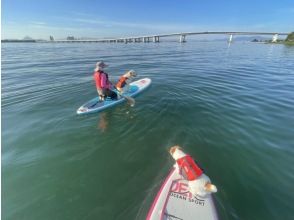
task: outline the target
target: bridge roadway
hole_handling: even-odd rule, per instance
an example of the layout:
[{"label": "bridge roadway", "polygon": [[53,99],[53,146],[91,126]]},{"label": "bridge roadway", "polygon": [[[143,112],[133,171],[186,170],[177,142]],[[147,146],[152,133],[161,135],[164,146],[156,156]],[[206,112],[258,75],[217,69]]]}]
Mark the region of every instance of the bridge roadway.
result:
[{"label": "bridge roadway", "polygon": [[104,39],[82,40],[52,40],[47,42],[58,43],[80,43],[101,42],[111,43],[115,42],[117,43],[120,42],[124,43],[139,42],[159,42],[159,38],[177,36],[181,37],[180,38],[179,42],[186,42],[186,36],[193,35],[220,35],[224,34],[230,36],[229,41],[232,41],[233,36],[236,35],[272,35],[273,37],[272,41],[274,42],[277,41],[279,35],[288,35],[288,33],[270,32],[185,32],[181,33],[177,33],[165,34],[154,35],[138,36],[130,37],[116,38]]}]

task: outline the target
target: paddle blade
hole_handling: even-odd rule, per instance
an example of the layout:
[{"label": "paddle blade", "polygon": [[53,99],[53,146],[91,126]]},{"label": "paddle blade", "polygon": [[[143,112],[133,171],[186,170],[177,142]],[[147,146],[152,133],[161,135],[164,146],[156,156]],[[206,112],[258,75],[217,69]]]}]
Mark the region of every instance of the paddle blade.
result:
[{"label": "paddle blade", "polygon": [[130,104],[130,105],[132,108],[135,104],[135,99],[131,98],[133,97],[128,97],[127,99],[129,104]]},{"label": "paddle blade", "polygon": [[120,94],[121,97],[125,98],[130,106],[133,107],[135,104],[135,99],[131,97]]}]

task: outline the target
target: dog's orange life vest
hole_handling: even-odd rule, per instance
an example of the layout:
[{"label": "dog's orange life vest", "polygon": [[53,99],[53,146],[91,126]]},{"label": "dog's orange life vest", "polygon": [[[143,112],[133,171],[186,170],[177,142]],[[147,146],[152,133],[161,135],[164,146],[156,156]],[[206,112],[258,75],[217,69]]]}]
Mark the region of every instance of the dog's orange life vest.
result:
[{"label": "dog's orange life vest", "polygon": [[184,176],[188,181],[191,181],[197,179],[203,172],[199,167],[194,161],[192,157],[189,155],[187,155],[181,158],[176,161],[180,169],[180,174]]},{"label": "dog's orange life vest", "polygon": [[123,76],[121,77],[120,78],[117,84],[116,85],[117,88],[122,88],[126,85],[126,81],[128,78]]}]

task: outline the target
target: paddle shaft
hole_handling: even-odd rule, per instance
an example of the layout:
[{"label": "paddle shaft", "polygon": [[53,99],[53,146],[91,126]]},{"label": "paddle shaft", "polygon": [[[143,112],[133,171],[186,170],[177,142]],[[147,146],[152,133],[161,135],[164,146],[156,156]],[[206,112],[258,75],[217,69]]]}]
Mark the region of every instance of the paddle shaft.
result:
[{"label": "paddle shaft", "polygon": [[114,87],[121,97],[125,98],[128,102],[129,100],[130,105],[134,105],[135,103],[135,99],[131,97],[123,95],[121,93],[117,88],[116,86],[115,86],[111,83],[113,87]]}]

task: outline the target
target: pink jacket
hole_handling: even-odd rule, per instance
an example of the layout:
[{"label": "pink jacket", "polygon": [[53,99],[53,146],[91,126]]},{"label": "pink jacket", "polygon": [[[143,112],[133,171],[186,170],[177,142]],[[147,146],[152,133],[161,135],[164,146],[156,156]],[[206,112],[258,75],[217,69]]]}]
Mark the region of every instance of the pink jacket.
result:
[{"label": "pink jacket", "polygon": [[94,78],[96,85],[97,88],[102,89],[110,89],[111,85],[108,79],[108,75],[102,71],[98,71],[94,73]]},{"label": "pink jacket", "polygon": [[105,74],[101,74],[101,88],[106,89],[110,89],[111,86],[108,79],[108,76],[104,73]]}]

